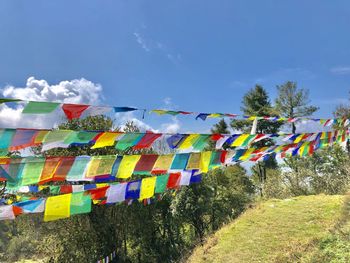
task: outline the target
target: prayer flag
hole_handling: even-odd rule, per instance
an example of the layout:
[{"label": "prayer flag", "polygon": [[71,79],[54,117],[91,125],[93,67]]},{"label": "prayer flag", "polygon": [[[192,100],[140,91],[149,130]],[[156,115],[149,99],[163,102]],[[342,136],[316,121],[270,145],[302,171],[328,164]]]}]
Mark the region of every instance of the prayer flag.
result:
[{"label": "prayer flag", "polygon": [[35,145],[34,141],[36,136],[38,133],[38,131],[36,130],[20,129],[16,129],[10,146],[9,149],[11,151],[19,150],[28,147],[33,146]]},{"label": "prayer flag", "polygon": [[109,146],[113,146],[116,140],[121,134],[122,133],[112,132],[104,132],[104,133],[100,135],[97,139],[95,143],[91,148],[92,149],[100,148],[102,147]]},{"label": "prayer flag", "polygon": [[149,148],[154,142],[156,140],[160,137],[161,137],[162,134],[148,133],[146,133],[141,139],[133,148],[135,150],[146,148]]},{"label": "prayer flag", "polygon": [[9,102],[18,102],[23,100],[18,99],[4,98],[0,98],[0,104],[1,104]]},{"label": "prayer flag", "polygon": [[190,180],[190,184],[195,183],[200,183],[202,179],[202,174],[197,174],[199,175],[192,175]]},{"label": "prayer flag", "polygon": [[207,173],[208,171],[209,166],[211,158],[212,152],[210,151],[205,151],[207,152],[203,152],[201,153],[200,164],[200,171],[204,173]]},{"label": "prayer flag", "polygon": [[126,193],[125,198],[128,199],[138,199],[140,196],[140,192],[141,180],[136,180],[138,181],[134,181],[127,183]]},{"label": "prayer flag", "polygon": [[114,107],[114,110],[116,113],[121,112],[125,112],[138,110],[136,108],[128,107]]},{"label": "prayer flag", "polygon": [[162,174],[167,173],[173,161],[174,157],[174,155],[173,154],[170,154],[166,155],[159,155],[157,160],[153,168],[152,173],[153,174]]},{"label": "prayer flag", "polygon": [[188,161],[186,169],[189,170],[193,170],[198,169],[196,170],[200,169],[201,153],[191,153]]},{"label": "prayer flag", "polygon": [[44,198],[40,198],[40,199],[33,200],[29,200],[16,203],[15,206],[20,207],[22,210],[24,214],[29,213],[40,213],[44,212],[45,206],[45,200]]},{"label": "prayer flag", "polygon": [[64,144],[70,145],[74,145],[89,144],[99,133],[100,132],[84,131],[75,131],[71,133],[64,139]]},{"label": "prayer flag", "polygon": [[208,141],[209,140],[211,136],[209,135],[202,135],[204,134],[200,135],[199,136],[195,142],[194,142],[192,146],[194,150],[202,151],[205,147],[207,145]]},{"label": "prayer flag", "polygon": [[177,148],[188,135],[182,134],[176,134],[174,135],[173,135],[167,138],[166,140],[168,144],[168,146],[172,149],[173,149]]},{"label": "prayer flag", "polygon": [[141,156],[139,155],[125,155],[122,160],[119,167],[117,174],[117,177],[123,179],[125,179],[131,177],[135,167]]},{"label": "prayer flag", "polygon": [[71,196],[70,215],[73,215],[87,213],[91,212],[91,198],[90,194],[87,194],[83,192],[79,193],[73,193]]},{"label": "prayer flag", "polygon": [[11,205],[0,205],[0,220],[11,220],[15,219],[15,215],[13,210],[13,206]]},{"label": "prayer flag", "polygon": [[51,221],[70,217],[70,207],[72,194],[63,194],[65,195],[51,196],[47,198],[45,210],[44,215],[44,222]]},{"label": "prayer flag", "polygon": [[74,133],[74,131],[66,130],[54,130],[50,132],[44,137],[42,144],[42,151],[45,151],[50,149],[59,147],[66,148],[70,145],[66,143],[64,143],[64,141],[70,134]]},{"label": "prayer flag", "polygon": [[88,178],[90,178],[101,175],[108,175],[112,174],[112,169],[114,164],[117,157],[118,156],[110,156],[106,155],[108,156],[92,156],[87,169],[86,176]]},{"label": "prayer flag", "polygon": [[171,170],[184,170],[186,168],[189,157],[190,156],[189,153],[183,153],[179,154],[176,154],[173,161],[171,166]]},{"label": "prayer flag", "polygon": [[158,158],[158,155],[142,155],[140,159],[135,167],[134,172],[136,174],[151,174],[151,172]]},{"label": "prayer flag", "polygon": [[140,198],[138,199],[142,200],[147,198],[151,198],[154,194],[155,187],[156,183],[156,177],[155,176],[151,177],[143,178],[141,182]]},{"label": "prayer flag", "polygon": [[90,106],[88,105],[70,104],[63,104],[62,109],[64,112],[67,118],[70,120],[78,118],[80,118],[81,114]]},{"label": "prayer flag", "polygon": [[200,135],[198,134],[191,134],[187,136],[183,141],[178,148],[179,149],[184,150],[182,149],[187,149],[193,146],[193,145],[197,140],[198,138],[199,140]]},{"label": "prayer flag", "polygon": [[60,104],[61,103],[51,102],[39,102],[29,101],[24,108],[22,112],[22,113],[27,114],[41,114],[50,113],[54,111]]},{"label": "prayer flag", "polygon": [[61,159],[57,168],[55,169],[54,174],[52,178],[53,181],[61,181],[66,180],[66,178],[75,160],[75,157],[58,157]]},{"label": "prayer flag", "polygon": [[69,171],[66,178],[67,181],[77,181],[85,179],[86,169],[87,171],[87,166],[90,160],[90,156],[77,156],[74,161],[74,162]]},{"label": "prayer flag", "polygon": [[118,141],[115,147],[118,150],[125,150],[136,145],[141,139],[143,136],[143,134],[125,133]]},{"label": "prayer flag", "polygon": [[45,164],[45,158],[29,157],[27,157],[26,160],[23,171],[21,181],[21,185],[25,185],[36,184],[39,182],[43,168]]},{"label": "prayer flag", "polygon": [[181,186],[186,185],[186,186],[190,184],[190,182],[192,175],[193,172],[191,171],[182,171],[181,174],[181,176],[179,184]]},{"label": "prayer flag", "polygon": [[166,190],[167,182],[168,184],[169,174],[164,174],[166,175],[162,175],[156,176],[156,180],[155,193],[162,193]]},{"label": "prayer flag", "polygon": [[127,183],[118,183],[120,184],[116,184],[110,185],[109,189],[108,189],[106,194],[107,196],[107,203],[116,203],[125,201],[125,197],[126,191]]},{"label": "prayer flag", "polygon": [[204,122],[206,119],[210,114],[206,113],[201,113],[197,115],[195,119],[198,120],[199,118],[203,120]]},{"label": "prayer flag", "polygon": [[181,173],[170,173],[169,178],[167,184],[167,189],[175,189],[179,187],[179,185],[181,177]]},{"label": "prayer flag", "polygon": [[53,178],[55,173],[61,162],[61,157],[46,157],[45,163],[42,171],[40,179],[40,183],[43,183],[51,181]]},{"label": "prayer flag", "polygon": [[11,143],[13,137],[15,133],[15,130],[11,129],[4,129],[0,130],[0,155],[4,156],[5,155],[8,153],[8,149]]}]

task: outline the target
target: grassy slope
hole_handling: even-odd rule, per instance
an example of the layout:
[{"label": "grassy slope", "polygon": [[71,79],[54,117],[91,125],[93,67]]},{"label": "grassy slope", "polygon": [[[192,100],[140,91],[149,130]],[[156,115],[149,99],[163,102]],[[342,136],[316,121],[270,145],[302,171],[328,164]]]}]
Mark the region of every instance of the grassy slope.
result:
[{"label": "grassy slope", "polygon": [[[255,209],[250,209],[234,222],[224,227],[207,240],[206,244],[197,248],[189,259],[189,263],[206,262],[329,262],[350,262],[350,235],[349,218],[350,204],[349,200],[343,196],[334,196],[318,195],[316,196],[304,196],[283,200],[270,200],[260,204]],[[346,201],[349,209],[344,209]]]}]

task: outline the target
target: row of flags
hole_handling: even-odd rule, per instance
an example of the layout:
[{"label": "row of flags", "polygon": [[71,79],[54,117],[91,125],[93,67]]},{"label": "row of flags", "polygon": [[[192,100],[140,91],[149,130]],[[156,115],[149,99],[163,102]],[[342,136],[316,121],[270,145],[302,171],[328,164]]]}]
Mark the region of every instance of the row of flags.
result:
[{"label": "row of flags", "polygon": [[[202,178],[201,174],[195,174],[190,171],[186,171],[179,173],[173,173],[156,176],[152,176],[133,181],[117,183],[93,185],[94,184],[81,185],[75,188],[68,188],[63,185],[59,186],[61,190],[60,194],[50,196],[46,198],[40,197],[23,198],[24,200],[6,205],[0,206],[0,220],[13,219],[17,216],[23,214],[44,213],[44,221],[51,221],[69,217],[78,214],[89,213],[91,210],[92,203],[100,205],[112,205],[124,202],[130,203],[132,200],[147,201],[157,195],[161,194],[168,190],[175,190],[181,187],[200,182]],[[63,189],[65,194],[61,194]],[[50,187],[54,186],[47,186],[42,188]]]},{"label": "row of flags", "polygon": [[149,176],[184,171],[196,171],[200,173],[206,173],[210,170],[227,165],[248,161],[256,162],[268,158],[272,154],[281,156],[281,158],[298,155],[303,156],[310,155],[316,150],[335,143],[340,143],[346,141],[346,136],[343,134],[324,139],[318,138],[313,141],[302,141],[298,143],[275,145],[269,147],[253,148],[238,148],[231,150],[220,150],[186,153],[164,154],[165,155],[151,154],[117,155],[85,156],[66,156],[44,157],[27,157],[23,158],[15,157],[6,157],[0,158],[0,180],[7,181],[7,188],[17,188],[23,186],[59,181],[68,181],[72,182],[85,181],[103,182],[128,179],[133,175]]},{"label": "row of flags", "polygon": [[[26,193],[31,194],[48,189],[51,195],[46,198],[32,197],[22,201],[0,206],[0,220],[14,219],[16,215],[44,212],[44,221],[50,221],[69,217],[76,214],[89,213],[91,209],[91,204],[114,204],[124,202],[130,203],[134,200],[145,200],[149,203],[149,199],[170,189],[178,189],[183,186],[201,182],[202,174],[209,170],[243,161],[257,161],[263,158],[278,154],[281,158],[298,155],[302,156],[311,155],[316,150],[334,143],[343,143],[343,137],[339,136],[332,141],[324,140],[266,147],[256,149],[252,148],[227,151],[212,151],[197,153],[164,155],[104,156],[95,156],[90,158],[105,158],[114,160],[112,166],[109,165],[109,172],[113,169],[114,163],[120,158],[135,158],[135,160],[127,159],[125,166],[122,170],[122,174],[125,175],[125,170],[128,170],[128,176],[117,178],[126,179],[138,171],[144,172],[148,170],[147,177],[131,181],[100,184],[91,183],[80,185],[38,185],[37,181],[31,181],[32,186],[21,186],[12,190],[16,194]],[[60,162],[48,164],[45,159],[44,165],[38,159],[42,157],[35,157],[31,162],[27,162],[28,158],[4,158],[0,160],[2,176],[6,171],[8,176],[11,171],[22,171],[19,181],[28,180],[27,176],[39,178],[46,171],[37,168],[42,165],[49,167],[53,173],[62,168],[54,167],[69,158],[79,159],[84,156],[77,157],[48,157],[52,158],[61,158]],[[99,171],[99,165],[86,167],[80,170],[71,166],[69,170],[74,170],[82,180],[86,181],[87,170],[92,169]],[[101,168],[103,172],[102,178],[92,176],[91,180],[111,178],[112,173],[107,174],[105,168]],[[159,163],[162,167],[154,174],[155,169],[158,158],[163,159]],[[146,158],[144,163],[140,162],[139,170],[135,169],[142,157]],[[154,163],[149,156],[157,156]],[[25,165],[12,167],[13,163]],[[67,175],[58,180],[68,180]],[[171,162],[164,161],[170,156]],[[133,169],[127,168],[130,164]],[[144,169],[152,166],[152,169]],[[49,181],[47,179],[40,183]],[[11,192],[11,187],[7,190]],[[7,180],[10,178],[2,178]]]},{"label": "row of flags", "polygon": [[203,151],[211,142],[215,144],[216,149],[222,149],[223,145],[230,147],[247,147],[257,142],[267,138],[274,139],[279,139],[286,142],[297,143],[304,141],[313,141],[318,139],[327,139],[339,136],[349,136],[349,131],[335,131],[311,133],[306,133],[288,134],[284,133],[268,134],[197,134],[199,133],[183,134],[156,133],[148,132],[130,132],[108,131],[84,131],[60,130],[23,129],[0,129],[0,156],[6,155],[8,152],[21,150],[30,147],[35,147],[40,146],[43,152],[55,148],[67,148],[71,146],[89,146],[93,149],[112,146],[121,151],[130,149],[135,150],[146,149],[152,147],[157,141],[164,141],[167,146],[171,149],[176,149],[185,151]]},{"label": "row of flags", "polygon": [[250,116],[228,113],[210,113],[186,111],[181,110],[151,109],[142,109],[133,107],[107,106],[100,106],[85,104],[78,104],[54,102],[34,101],[29,101],[17,99],[0,98],[0,103],[25,103],[22,113],[25,114],[49,114],[61,108],[67,119],[71,120],[87,116],[106,114],[111,112],[118,113],[123,112],[142,111],[144,116],[144,112],[154,113],[160,115],[169,115],[173,116],[182,115],[194,115],[196,120],[198,119],[205,120],[208,118],[240,118],[248,120],[265,120],[292,123],[298,121],[315,121],[320,123],[325,126],[330,126],[336,124],[347,126],[350,124],[350,120],[346,119],[326,118],[328,119],[310,118],[304,117],[290,118],[275,116]]}]

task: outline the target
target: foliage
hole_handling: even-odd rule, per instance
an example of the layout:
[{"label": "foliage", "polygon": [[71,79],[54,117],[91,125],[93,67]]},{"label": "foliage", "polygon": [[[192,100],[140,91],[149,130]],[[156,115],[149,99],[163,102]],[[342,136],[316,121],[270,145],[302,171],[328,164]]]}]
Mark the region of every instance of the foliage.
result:
[{"label": "foliage", "polygon": [[[275,106],[278,113],[281,116],[289,118],[303,117],[312,115],[319,108],[315,106],[309,106],[309,90],[305,89],[298,89],[296,82],[287,81],[286,83],[277,86],[278,93],[278,97],[277,97],[275,102],[276,106]],[[292,124],[292,133],[296,133],[296,127],[294,121]]]}]

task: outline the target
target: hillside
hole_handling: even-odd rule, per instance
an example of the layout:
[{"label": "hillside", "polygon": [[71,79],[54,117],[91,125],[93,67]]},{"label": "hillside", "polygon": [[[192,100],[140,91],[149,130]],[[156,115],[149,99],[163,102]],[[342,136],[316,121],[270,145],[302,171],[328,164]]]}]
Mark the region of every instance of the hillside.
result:
[{"label": "hillside", "polygon": [[319,195],[315,196],[304,196],[282,200],[271,200],[258,204],[255,208],[250,209],[234,222],[225,226],[207,240],[204,246],[197,247],[189,259],[188,263],[209,262],[307,262],[350,262],[350,221],[349,217],[350,203],[348,196],[336,196]]}]

